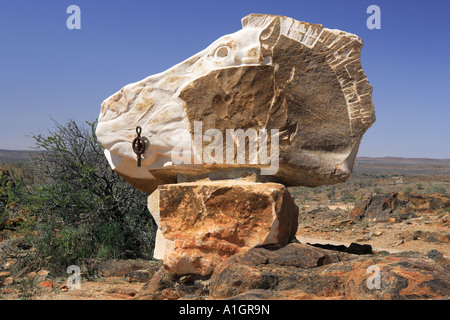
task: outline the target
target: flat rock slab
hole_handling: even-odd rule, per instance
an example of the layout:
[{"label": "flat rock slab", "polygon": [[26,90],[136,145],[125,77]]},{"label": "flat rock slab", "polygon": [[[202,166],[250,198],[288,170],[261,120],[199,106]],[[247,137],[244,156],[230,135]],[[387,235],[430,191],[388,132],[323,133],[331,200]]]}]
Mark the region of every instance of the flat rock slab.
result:
[{"label": "flat rock slab", "polygon": [[[304,244],[290,244],[284,247],[276,249],[264,248],[255,248],[237,254],[229,258],[216,267],[211,279],[210,290],[211,297],[217,299],[246,299],[250,297],[257,299],[317,299],[380,300],[435,299],[448,299],[450,295],[450,277],[446,269],[428,257],[417,253],[390,254],[385,256],[369,255],[357,256],[314,247]],[[379,274],[379,285],[377,285],[375,279]]]},{"label": "flat rock slab", "polygon": [[244,250],[257,246],[277,243],[286,244],[294,238],[298,225],[298,209],[289,193],[283,185],[274,183],[262,183],[228,180],[160,185],[157,191],[149,197],[149,209],[158,225],[158,231],[155,253],[155,258],[164,259],[165,268],[176,274],[199,274],[204,276],[211,274],[215,266],[226,258]]}]

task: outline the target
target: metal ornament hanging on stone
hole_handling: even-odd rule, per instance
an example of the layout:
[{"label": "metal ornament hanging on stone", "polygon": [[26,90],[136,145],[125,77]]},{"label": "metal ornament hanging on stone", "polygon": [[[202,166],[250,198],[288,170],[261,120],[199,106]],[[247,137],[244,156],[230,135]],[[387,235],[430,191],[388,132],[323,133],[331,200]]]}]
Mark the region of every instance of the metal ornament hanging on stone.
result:
[{"label": "metal ornament hanging on stone", "polygon": [[139,126],[137,126],[136,129],[137,137],[133,140],[132,145],[133,150],[136,154],[137,156],[137,166],[140,167],[141,167],[141,156],[144,154],[146,146],[145,145],[145,141],[142,136],[141,138],[142,128]]}]

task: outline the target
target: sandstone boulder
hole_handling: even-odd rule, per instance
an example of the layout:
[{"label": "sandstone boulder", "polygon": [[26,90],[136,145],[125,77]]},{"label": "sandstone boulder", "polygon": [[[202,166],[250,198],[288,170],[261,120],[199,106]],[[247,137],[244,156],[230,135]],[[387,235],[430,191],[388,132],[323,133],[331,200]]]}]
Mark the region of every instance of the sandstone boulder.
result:
[{"label": "sandstone boulder", "polygon": [[156,239],[155,258],[164,259],[164,265],[167,270],[177,274],[187,274],[191,273],[205,276],[211,274],[215,266],[224,259],[244,250],[261,245],[274,244],[286,244],[294,238],[298,224],[298,208],[284,186],[274,183],[260,183],[244,181],[208,181],[200,183],[186,183],[162,185],[149,198],[149,202],[156,205],[148,206],[158,225],[158,235]]},{"label": "sandstone boulder", "polygon": [[[163,72],[126,86],[103,102],[96,133],[112,168],[134,186],[150,194],[161,184],[177,183],[179,174],[189,176],[220,170],[241,168],[264,169],[275,164],[274,170],[267,173],[274,181],[288,185],[316,186],[344,182],[350,175],[362,136],[375,120],[373,104],[371,97],[372,89],[361,66],[360,55],[363,42],[358,36],[343,31],[328,29],[321,25],[298,21],[288,17],[260,14],[250,14],[242,19],[243,28],[235,33],[221,37],[201,52]],[[146,147],[141,167],[137,167],[132,145],[137,126],[141,127]],[[259,135],[237,140],[226,131],[239,129],[247,132],[251,129]],[[244,162],[239,161],[238,146],[247,147]],[[181,164],[173,160],[174,150],[182,150]],[[226,149],[226,143],[232,141],[232,152],[216,153]],[[258,154],[250,152],[250,142],[257,144]],[[262,150],[268,151],[263,158]],[[214,154],[213,159],[207,157]]]}]

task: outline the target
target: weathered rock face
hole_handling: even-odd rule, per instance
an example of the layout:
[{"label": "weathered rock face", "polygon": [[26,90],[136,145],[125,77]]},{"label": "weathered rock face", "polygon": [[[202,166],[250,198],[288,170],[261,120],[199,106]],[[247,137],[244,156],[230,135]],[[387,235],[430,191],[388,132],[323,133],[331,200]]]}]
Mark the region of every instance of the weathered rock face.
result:
[{"label": "weathered rock face", "polygon": [[[237,299],[244,299],[252,293],[256,299],[323,299],[376,300],[437,299],[448,299],[449,291],[449,279],[448,272],[434,261],[418,254],[395,254],[384,256],[378,256],[370,255],[358,256],[335,252],[300,244],[290,244],[277,250],[269,250],[265,248],[255,248],[235,255],[226,260],[216,268],[211,278],[210,295],[216,299],[232,298]],[[379,276],[379,284],[375,283],[374,276]],[[379,274],[374,273],[375,267]]]},{"label": "weathered rock face", "polygon": [[390,254],[386,253],[358,255],[319,248],[304,244],[291,244],[284,246],[273,245],[249,249],[224,260],[215,269],[212,275],[207,277],[195,276],[180,276],[162,269],[141,289],[134,299],[229,299],[233,300],[258,299],[271,300],[275,299],[288,300],[330,299],[337,300],[405,300],[432,299],[445,300],[450,298],[449,260],[443,257],[439,252],[434,250],[425,255],[413,252]]},{"label": "weathered rock face", "polygon": [[164,267],[175,274],[192,274],[209,275],[216,265],[228,257],[244,250],[260,245],[280,243],[285,244],[292,240],[295,235],[298,224],[298,209],[287,190],[282,185],[274,183],[258,183],[242,181],[211,181],[199,183],[184,183],[159,186],[158,190],[149,197],[149,203],[158,205],[148,206],[159,227],[155,252],[155,258],[164,259]]},{"label": "weathered rock face", "polygon": [[[243,29],[220,38],[204,50],[168,70],[127,86],[103,102],[97,129],[97,136],[113,169],[137,188],[149,193],[153,191],[161,184],[176,183],[178,174],[188,176],[221,169],[249,167],[258,169],[269,166],[263,161],[251,161],[247,153],[245,163],[237,164],[237,151],[228,159],[225,154],[217,156],[213,162],[205,161],[205,150],[212,144],[225,150],[227,129],[267,130],[268,138],[257,137],[259,150],[267,142],[278,141],[277,150],[272,150],[270,160],[280,161],[272,179],[286,185],[317,186],[345,181],[350,175],[362,136],[375,120],[370,86],[360,63],[361,39],[352,34],[280,16],[252,14],[242,19]],[[135,126],[142,126],[142,134],[146,139],[146,149],[142,161],[142,167],[138,168],[131,144],[136,135]],[[214,135],[196,145],[195,126],[199,121],[202,125],[200,135],[215,129],[223,138],[222,142]],[[176,164],[172,158],[174,148],[183,150],[184,163]],[[249,142],[240,143],[249,147]]]}]

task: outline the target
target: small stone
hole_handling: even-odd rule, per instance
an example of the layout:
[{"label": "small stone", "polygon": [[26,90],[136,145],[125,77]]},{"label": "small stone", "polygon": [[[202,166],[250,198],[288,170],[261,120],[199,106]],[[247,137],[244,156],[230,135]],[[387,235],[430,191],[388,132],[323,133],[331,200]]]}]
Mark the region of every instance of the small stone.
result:
[{"label": "small stone", "polygon": [[11,273],[8,271],[4,271],[0,272],[0,283],[2,283],[3,282],[5,286],[8,284],[5,284],[7,280],[7,279],[11,278],[12,280]]},{"label": "small stone", "polygon": [[50,274],[50,271],[42,269],[42,270],[39,271],[38,274],[40,276],[46,277],[47,276]]},{"label": "small stone", "polygon": [[163,289],[161,293],[163,297],[169,300],[176,300],[180,297],[174,292],[175,291],[169,288],[165,288],[167,289]]},{"label": "small stone", "polygon": [[59,288],[62,292],[67,292],[69,290],[67,284],[65,283],[63,284],[61,284]]},{"label": "small stone", "polygon": [[193,276],[191,275],[186,275],[181,277],[180,277],[179,281],[183,283],[185,283],[189,282],[193,280]]},{"label": "small stone", "polygon": [[43,281],[39,283],[39,286],[45,288],[50,288],[52,289],[57,286],[57,283],[50,281]]},{"label": "small stone", "polygon": [[11,285],[14,281],[13,277],[7,277],[4,281],[3,283],[5,287],[6,286]]},{"label": "small stone", "polygon": [[8,260],[3,266],[3,269],[8,270],[12,268],[12,266],[18,261],[15,259],[10,259],[12,260]]},{"label": "small stone", "polygon": [[129,273],[129,275],[131,280],[137,282],[144,283],[148,282],[151,278],[153,274],[147,270],[137,270]]},{"label": "small stone", "polygon": [[431,259],[436,260],[443,259],[444,257],[442,253],[434,249],[432,250],[431,250],[427,253],[427,257]]},{"label": "small stone", "polygon": [[414,231],[413,236],[413,240],[420,240],[423,233],[422,231],[418,230],[419,231]]}]

